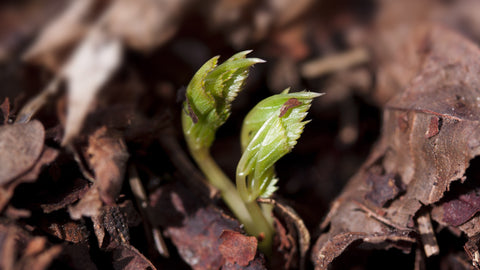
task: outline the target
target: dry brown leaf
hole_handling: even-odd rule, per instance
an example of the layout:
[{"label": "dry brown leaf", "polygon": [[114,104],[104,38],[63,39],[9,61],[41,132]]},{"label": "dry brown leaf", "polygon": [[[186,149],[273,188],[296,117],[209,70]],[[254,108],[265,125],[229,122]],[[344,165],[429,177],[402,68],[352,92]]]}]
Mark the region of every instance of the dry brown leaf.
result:
[{"label": "dry brown leaf", "polygon": [[[442,27],[431,26],[419,45],[423,50],[421,71],[404,92],[397,95],[387,104],[384,112],[382,137],[361,169],[351,180],[326,217],[331,229],[317,240],[312,256],[318,269],[325,269],[333,259],[344,251],[336,246],[344,242],[346,247],[357,241],[372,241],[375,237],[378,244],[389,244],[393,237],[401,236],[400,241],[416,241],[411,236],[398,233],[414,230],[416,226],[430,227],[429,220],[416,225],[413,218],[422,210],[441,200],[453,181],[465,181],[464,175],[471,159],[480,154],[480,126],[479,122],[480,108],[480,80],[477,75],[480,71],[480,50],[476,45],[451,30]],[[472,208],[467,210],[461,217],[451,216],[450,225],[458,225],[469,219],[477,210],[475,198],[460,198],[463,202],[468,201]],[[469,236],[475,233],[470,227]],[[480,228],[476,228],[477,234]]]},{"label": "dry brown leaf", "polygon": [[112,255],[113,265],[113,269],[118,270],[135,270],[140,269],[151,270],[155,270],[156,268],[149,260],[134,247],[130,245],[123,245],[113,250]]},{"label": "dry brown leaf", "polygon": [[0,225],[0,269],[7,270],[23,269],[42,270],[48,269],[49,266],[57,256],[61,253],[62,249],[61,245],[50,245],[47,241],[45,237],[33,237],[28,232],[17,226],[12,224],[8,225],[2,222]]},{"label": "dry brown leaf", "polygon": [[32,167],[42,152],[45,134],[43,126],[39,121],[32,121],[32,122],[25,124],[6,125],[0,126],[0,185],[6,184],[14,178],[25,172]]},{"label": "dry brown leaf", "polygon": [[110,204],[114,203],[122,187],[126,163],[129,156],[125,143],[121,134],[105,127],[101,127],[94,132],[89,138],[89,144],[86,153],[88,163],[95,173],[96,185],[98,188],[100,197],[105,203]]},{"label": "dry brown leaf", "polygon": [[[177,248],[180,255],[192,268],[197,270],[210,269],[218,269],[223,266],[226,269],[234,269],[241,266],[237,265],[232,266],[226,263],[219,249],[221,233],[227,230],[241,232],[240,225],[237,221],[227,216],[211,205],[205,205],[204,201],[199,199],[196,194],[186,188],[178,181],[168,185],[164,185],[150,194],[150,219],[153,226],[161,226],[164,230],[164,234],[171,239],[173,243]],[[264,269],[264,263],[261,257],[257,256],[246,269]]]},{"label": "dry brown leaf", "polygon": [[100,198],[99,192],[97,187],[94,184],[80,200],[77,204],[68,208],[71,219],[77,220],[82,218],[82,216],[91,217],[100,215],[100,211],[103,204]]},{"label": "dry brown leaf", "polygon": [[256,254],[257,246],[257,239],[252,236],[246,236],[239,232],[228,230],[226,230],[221,233],[220,238],[219,250],[222,255],[228,263],[233,265],[236,264],[246,267],[250,262],[254,260]]}]

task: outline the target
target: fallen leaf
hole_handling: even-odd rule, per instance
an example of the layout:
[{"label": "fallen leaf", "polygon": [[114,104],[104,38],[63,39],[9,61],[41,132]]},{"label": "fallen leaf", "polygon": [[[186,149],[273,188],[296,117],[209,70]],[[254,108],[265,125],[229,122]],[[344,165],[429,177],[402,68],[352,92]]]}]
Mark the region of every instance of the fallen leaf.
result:
[{"label": "fallen leaf", "polygon": [[[323,226],[329,225],[330,229],[319,237],[311,256],[317,268],[324,269],[348,246],[357,241],[374,241],[378,244],[388,244],[398,237],[403,242],[416,242],[413,237],[399,233],[412,231],[416,226],[430,227],[429,220],[416,225],[414,219],[420,210],[430,212],[433,205],[441,200],[453,181],[469,181],[463,177],[471,159],[480,154],[480,144],[479,140],[480,128],[478,115],[480,115],[480,79],[476,75],[480,70],[480,51],[477,46],[457,33],[444,27],[432,26],[425,33],[422,43],[418,45],[429,50],[423,50],[421,70],[405,90],[394,97],[388,102],[384,110],[382,135],[378,143],[363,166],[351,180],[334,204]],[[470,206],[456,216],[449,212],[450,223],[458,225],[467,220],[476,212],[476,196],[463,198],[448,206],[446,210],[468,205]],[[469,231],[469,235],[473,235],[477,228]],[[372,170],[378,175],[372,178]],[[399,179],[392,182],[388,179]]]},{"label": "fallen leaf", "polygon": [[[220,237],[224,231],[234,231],[241,232],[240,225],[238,221],[227,216],[213,206],[207,204],[184,186],[178,180],[173,183],[168,185],[164,185],[150,194],[150,219],[153,226],[161,226],[164,230],[164,234],[169,237],[178,250],[181,257],[186,262],[194,269],[198,270],[209,269],[218,269],[222,267],[231,267],[226,269],[231,269],[240,265],[229,265],[225,260],[219,249],[221,242]],[[255,267],[252,269],[264,269],[264,265],[260,257],[256,257],[250,266]]]},{"label": "fallen leaf", "polygon": [[2,222],[0,225],[0,268],[7,270],[21,269],[46,270],[62,251],[61,245],[51,245],[45,237],[35,236],[30,235],[28,232],[15,225],[7,225]]},{"label": "fallen leaf", "polygon": [[86,152],[86,158],[88,163],[93,170],[95,175],[96,186],[98,187],[100,197],[105,203],[110,205],[114,203],[122,187],[125,171],[125,167],[129,156],[126,145],[121,133],[102,126],[89,136],[88,145]]},{"label": "fallen leaf", "polygon": [[77,49],[64,68],[63,75],[66,79],[68,84],[68,109],[64,137],[62,143],[64,145],[68,144],[80,131],[83,125],[84,120],[98,92],[107,81],[120,64],[122,56],[122,45],[119,39],[99,30],[95,30],[90,32]]},{"label": "fallen leaf", "polygon": [[26,172],[22,175],[16,178],[9,183],[3,186],[0,186],[0,210],[5,208],[5,207],[13,195],[15,190],[17,186],[23,183],[27,183],[36,181],[44,166],[49,164],[55,160],[59,152],[54,149],[49,147],[45,147],[40,156],[32,168]]},{"label": "fallen leaf", "polygon": [[45,132],[42,124],[38,121],[33,121],[26,124],[6,125],[0,126],[0,185],[5,184],[21,174],[24,173],[33,166],[42,152]]},{"label": "fallen leaf", "polygon": [[112,253],[113,269],[118,270],[133,270],[140,269],[151,270],[155,270],[156,268],[149,260],[134,247],[130,245],[121,245],[113,250]]},{"label": "fallen leaf", "polygon": [[253,260],[254,260],[257,248],[257,239],[252,236],[246,236],[241,233],[234,231],[226,230],[221,233],[220,238],[219,250],[222,255],[228,263],[232,264],[237,264],[241,266],[246,266]]},{"label": "fallen leaf", "polygon": [[51,196],[45,199],[44,202],[40,206],[45,213],[50,213],[66,207],[74,203],[84,196],[89,189],[88,181],[80,179],[76,179],[71,181],[71,185],[65,185],[58,187],[58,185],[54,188],[55,196]]}]

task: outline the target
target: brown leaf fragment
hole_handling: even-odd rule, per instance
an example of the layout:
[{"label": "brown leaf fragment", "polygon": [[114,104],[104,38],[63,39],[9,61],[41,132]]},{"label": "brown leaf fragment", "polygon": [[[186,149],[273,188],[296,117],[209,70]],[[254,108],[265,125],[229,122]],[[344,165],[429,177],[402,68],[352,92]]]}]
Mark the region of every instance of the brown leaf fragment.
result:
[{"label": "brown leaf fragment", "polygon": [[72,184],[72,185],[64,189],[60,190],[56,189],[56,197],[50,197],[50,200],[46,200],[46,202],[40,205],[40,206],[46,214],[50,213],[66,207],[74,203],[81,198],[85,196],[90,187],[87,181],[82,179],[75,179]]},{"label": "brown leaf fragment", "polygon": [[[213,206],[208,204],[193,192],[182,185],[182,181],[174,181],[172,184],[164,185],[151,193],[149,197],[149,216],[152,226],[161,226],[164,230],[165,236],[170,238],[172,242],[176,247],[183,260],[196,270],[219,269],[227,266],[226,262],[219,250],[220,240],[220,236],[225,230],[243,232],[238,221],[229,217]],[[263,265],[261,258],[257,257],[250,266],[254,266]]]},{"label": "brown leaf fragment", "polygon": [[[118,206],[105,206],[102,210],[101,221],[100,219],[101,224],[94,224],[95,227],[97,225],[105,228],[109,235],[109,243],[103,243],[106,248],[110,248],[112,247],[129,243],[130,239],[129,228],[127,222],[125,213],[121,211]],[[94,223],[98,223],[98,221],[94,220]]]},{"label": "brown leaf fragment", "polygon": [[35,162],[39,157],[42,152],[44,141],[44,130],[43,126],[40,122],[36,120],[26,124],[4,125],[0,127],[0,185],[6,184],[14,178],[24,173],[33,166]]},{"label": "brown leaf fragment", "polygon": [[379,175],[371,173],[366,177],[367,185],[372,189],[364,196],[369,200],[377,206],[381,207],[385,205],[389,201],[395,198],[399,193],[404,191],[405,188],[403,187],[401,182],[397,180],[393,174]]},{"label": "brown leaf fragment", "polygon": [[301,103],[301,102],[297,100],[299,99],[293,98],[291,98],[285,102],[282,106],[280,110],[279,118],[280,116],[280,118],[284,116],[287,113],[289,109],[294,108],[302,104]]},{"label": "brown leaf fragment", "polygon": [[94,132],[89,138],[89,144],[86,151],[87,161],[95,173],[95,177],[101,200],[110,205],[114,203],[122,187],[126,163],[129,156],[124,140],[120,133],[106,128],[107,127],[101,127]]},{"label": "brown leaf fragment", "polygon": [[45,237],[33,237],[25,230],[13,224],[7,225],[2,222],[0,224],[0,269],[10,270],[19,269],[45,270],[62,251],[62,247],[59,245],[50,245]]},{"label": "brown leaf fragment", "polygon": [[89,232],[86,226],[82,222],[69,220],[53,220],[48,226],[48,227],[43,229],[47,231],[47,232],[64,241],[75,243],[80,243],[88,241]]},{"label": "brown leaf fragment", "polygon": [[49,147],[45,147],[40,156],[32,168],[22,175],[15,179],[10,183],[6,185],[0,187],[0,210],[4,208],[13,195],[15,188],[19,185],[23,183],[27,183],[36,181],[44,166],[49,164],[55,160],[59,152],[54,149]]},{"label": "brown leaf fragment", "polygon": [[480,195],[478,190],[473,190],[465,194],[460,195],[458,198],[442,203],[443,211],[443,221],[448,224],[454,226],[459,226],[467,221],[480,211]]},{"label": "brown leaf fragment", "polygon": [[220,238],[219,250],[222,255],[228,263],[233,264],[237,264],[241,266],[247,266],[255,257],[256,252],[257,248],[257,239],[252,236],[246,236],[238,232],[229,230],[226,230],[221,233]]},{"label": "brown leaf fragment", "polygon": [[155,270],[156,268],[149,260],[134,247],[130,245],[121,245],[113,250],[112,253],[113,269],[118,270],[135,270],[139,269],[150,270]]},{"label": "brown leaf fragment", "polygon": [[432,116],[430,120],[430,125],[429,123],[428,129],[425,134],[425,138],[429,139],[430,138],[438,134],[440,131],[442,119],[436,116]]},{"label": "brown leaf fragment", "polygon": [[480,254],[479,250],[480,242],[480,235],[476,235],[470,238],[464,246],[465,251],[472,261],[473,266],[477,269],[480,269]]},{"label": "brown leaf fragment", "polygon": [[97,188],[94,184],[80,200],[77,204],[68,207],[69,214],[72,219],[77,220],[82,218],[82,216],[91,217],[98,216],[101,208],[103,204],[100,198],[99,193]]}]

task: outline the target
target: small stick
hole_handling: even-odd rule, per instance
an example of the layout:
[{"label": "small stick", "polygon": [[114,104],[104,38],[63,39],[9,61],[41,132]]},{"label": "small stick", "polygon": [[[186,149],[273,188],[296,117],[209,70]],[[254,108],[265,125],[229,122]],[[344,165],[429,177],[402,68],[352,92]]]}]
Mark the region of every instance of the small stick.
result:
[{"label": "small stick", "polygon": [[21,110],[16,118],[15,123],[24,123],[29,122],[32,117],[46,104],[50,97],[56,94],[59,88],[61,80],[60,76],[56,76],[50,82],[44,90],[43,90],[36,96],[27,103]]},{"label": "small stick", "polygon": [[439,248],[432,226],[430,216],[428,212],[421,212],[417,219],[418,229],[423,243],[425,254],[427,258],[439,254]]},{"label": "small stick", "polygon": [[301,69],[301,73],[304,77],[309,79],[314,78],[333,72],[346,69],[353,66],[367,62],[370,58],[368,51],[364,48],[356,48],[346,52],[328,56],[313,60],[306,63],[302,65]]},{"label": "small stick", "polygon": [[257,200],[259,203],[270,204],[274,205],[277,209],[287,217],[294,223],[299,235],[300,255],[300,269],[305,269],[305,264],[306,254],[309,248],[311,238],[308,230],[300,216],[296,213],[294,209],[275,200],[270,198],[258,198]]}]

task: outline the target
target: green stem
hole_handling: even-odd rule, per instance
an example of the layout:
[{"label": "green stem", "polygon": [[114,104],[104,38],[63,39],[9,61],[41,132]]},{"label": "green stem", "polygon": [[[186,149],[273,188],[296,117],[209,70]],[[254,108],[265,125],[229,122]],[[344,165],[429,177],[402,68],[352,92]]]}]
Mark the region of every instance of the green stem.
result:
[{"label": "green stem", "polygon": [[223,172],[218,166],[211,156],[208,150],[203,148],[195,149],[189,148],[191,149],[191,153],[196,162],[211,184],[220,191],[223,200],[236,217],[244,226],[247,233],[257,237],[262,235],[263,239],[258,246],[261,251],[267,255],[271,254],[271,249],[273,233],[273,226],[268,222],[258,204],[254,201],[244,202],[237,191],[235,186],[232,182]]},{"label": "green stem", "polygon": [[264,215],[263,211],[259,206],[256,201],[251,201],[249,202],[245,202],[246,207],[252,216],[257,217],[255,227],[255,233],[254,235],[258,236],[262,236],[258,244],[258,247],[265,255],[270,256],[272,252],[272,243],[274,231],[273,225],[268,222]]}]

